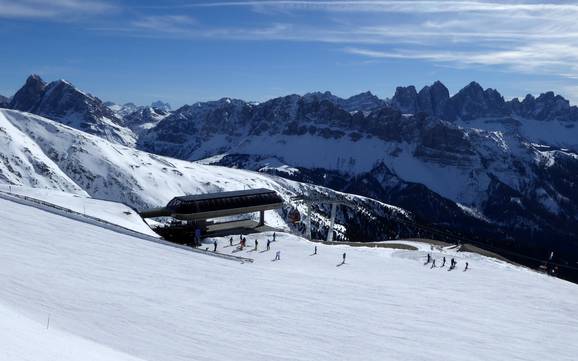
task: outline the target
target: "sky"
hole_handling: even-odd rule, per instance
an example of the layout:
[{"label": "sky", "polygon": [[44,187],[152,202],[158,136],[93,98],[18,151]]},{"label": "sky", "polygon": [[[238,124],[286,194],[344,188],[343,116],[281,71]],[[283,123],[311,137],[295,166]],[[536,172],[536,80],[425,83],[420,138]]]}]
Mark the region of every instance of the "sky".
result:
[{"label": "sky", "polygon": [[303,0],[258,1],[112,0],[0,0],[0,94],[10,96],[22,85],[29,74],[35,73],[47,80],[65,79],[106,101],[146,104],[159,99],[176,106],[227,97],[258,101],[289,94],[328,90],[337,95],[346,97],[368,90],[382,98],[393,96],[396,86],[415,85],[418,89],[440,79],[453,94],[473,80],[485,87],[498,89],[507,99],[553,90],[578,104],[578,1],[549,1],[391,0],[359,1]]}]

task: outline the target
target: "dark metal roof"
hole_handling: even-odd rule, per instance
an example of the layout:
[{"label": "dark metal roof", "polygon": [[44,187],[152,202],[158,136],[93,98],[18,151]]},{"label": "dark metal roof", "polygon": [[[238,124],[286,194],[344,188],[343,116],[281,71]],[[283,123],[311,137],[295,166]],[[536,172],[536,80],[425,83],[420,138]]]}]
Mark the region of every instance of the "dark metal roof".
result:
[{"label": "dark metal roof", "polygon": [[262,206],[282,203],[283,200],[275,191],[267,189],[261,188],[257,189],[196,195],[181,196],[173,198],[167,205],[167,209],[174,213],[181,214],[190,214],[244,208]]}]

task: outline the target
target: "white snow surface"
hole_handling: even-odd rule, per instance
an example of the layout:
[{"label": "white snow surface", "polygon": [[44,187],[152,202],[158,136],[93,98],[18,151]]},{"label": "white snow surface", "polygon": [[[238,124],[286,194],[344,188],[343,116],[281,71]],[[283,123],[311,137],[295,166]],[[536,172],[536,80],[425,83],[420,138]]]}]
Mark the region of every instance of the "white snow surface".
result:
[{"label": "white snow surface", "polygon": [[[577,285],[475,254],[439,250],[417,243],[418,251],[314,244],[294,235],[278,234],[270,252],[263,252],[269,233],[249,235],[247,249],[233,254],[255,258],[254,264],[242,264],[145,241],[0,198],[0,232],[2,239],[0,250],[0,360],[105,360],[365,360],[575,360],[578,353],[576,311]],[[422,265],[428,251],[437,259],[455,257],[459,267],[453,271]],[[228,239],[217,238],[219,252],[231,253],[236,247],[227,247]],[[281,251],[281,261],[272,261],[275,251]],[[259,251],[251,251],[255,238],[259,241]],[[347,262],[339,267],[343,251],[347,253]],[[466,260],[472,269],[462,272]],[[312,255],[314,245],[318,245],[318,255]]]},{"label": "white snow surface", "polygon": [[4,193],[13,194],[30,198],[34,201],[38,200],[42,202],[46,202],[49,207],[52,205],[70,210],[79,214],[89,216],[141,233],[151,236],[159,237],[138,214],[135,210],[125,204],[111,201],[96,199],[85,196],[47,189],[0,185],[0,195]]}]

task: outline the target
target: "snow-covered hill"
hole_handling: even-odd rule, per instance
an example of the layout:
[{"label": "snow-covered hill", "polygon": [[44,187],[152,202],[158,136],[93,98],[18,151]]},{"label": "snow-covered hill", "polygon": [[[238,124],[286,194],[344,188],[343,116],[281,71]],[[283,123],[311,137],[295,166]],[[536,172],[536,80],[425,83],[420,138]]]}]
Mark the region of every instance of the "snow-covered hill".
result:
[{"label": "snow-covered hill", "polygon": [[[0,233],[3,237],[0,252],[0,359],[10,361],[60,360],[64,361],[91,360],[122,361],[151,360],[163,361],[198,360],[407,360],[479,360],[572,361],[578,353],[575,337],[578,332],[575,310],[578,288],[572,284],[482,256],[445,249],[430,250],[429,245],[410,242],[417,250],[316,245],[296,236],[279,233],[269,252],[264,252],[264,244],[271,234],[259,234],[248,237],[249,245],[259,239],[259,249],[235,253],[256,259],[252,264],[234,262],[157,244],[0,198]],[[427,252],[439,261],[443,256],[459,261],[455,271],[423,265]],[[225,239],[217,239],[218,251],[229,254],[234,250]],[[271,262],[276,251],[281,251],[281,261]],[[339,266],[344,251],[347,255],[346,264]],[[469,271],[463,272],[465,262],[469,262]],[[314,245],[318,247],[318,254],[313,256]]]},{"label": "snow-covered hill", "polygon": [[[32,114],[11,110],[0,110],[0,147],[3,163],[0,163],[0,182],[10,184],[53,189],[126,203],[138,209],[163,206],[173,197],[180,195],[259,188],[275,189],[288,203],[291,197],[299,195],[322,195],[347,199],[361,207],[356,217],[351,217],[351,211],[341,211],[337,222],[356,224],[366,219],[373,234],[377,234],[391,216],[407,218],[408,214],[403,210],[368,198],[340,193],[320,186],[305,184],[270,175],[243,170],[193,163],[150,154],[132,148],[114,144],[96,136],[84,133],[56,122]],[[314,225],[325,225],[328,208],[317,207],[313,220]],[[282,213],[271,213],[268,223],[286,227],[286,219]]]}]

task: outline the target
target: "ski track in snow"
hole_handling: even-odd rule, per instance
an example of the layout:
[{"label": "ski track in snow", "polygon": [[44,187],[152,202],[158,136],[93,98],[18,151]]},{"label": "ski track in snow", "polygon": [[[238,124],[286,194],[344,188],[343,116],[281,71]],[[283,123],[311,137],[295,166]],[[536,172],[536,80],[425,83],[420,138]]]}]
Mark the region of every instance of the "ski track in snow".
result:
[{"label": "ski track in snow", "polygon": [[[278,234],[269,252],[263,252],[269,233],[247,236],[249,248],[234,254],[255,258],[255,264],[240,264],[143,241],[99,227],[65,218],[31,207],[0,199],[0,232],[3,246],[0,250],[0,346],[0,358],[10,360],[226,360],[574,360],[578,352],[575,338],[578,333],[578,322],[575,317],[578,286],[475,254],[445,252],[446,258],[455,257],[459,265],[453,272],[423,265],[427,252],[439,259],[443,255],[422,245],[415,251],[315,244],[289,234]],[[226,247],[229,239],[217,238],[220,252],[231,253],[235,247]],[[338,267],[343,252],[347,252],[347,264]],[[276,250],[281,250],[281,261],[272,262]],[[255,239],[259,239],[259,251],[251,251]],[[471,270],[463,272],[464,261],[469,262]],[[49,314],[51,318],[50,329],[45,327]],[[320,253],[311,257],[315,245]]]}]

